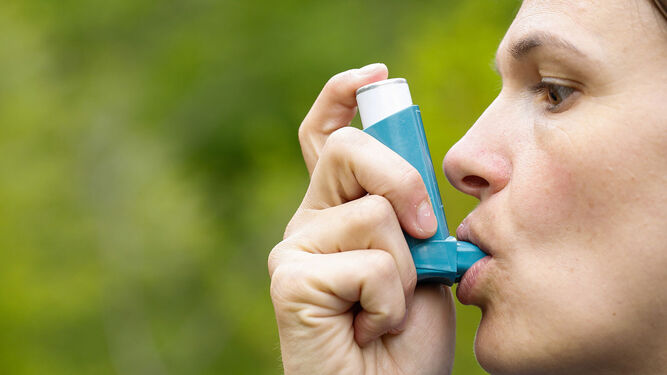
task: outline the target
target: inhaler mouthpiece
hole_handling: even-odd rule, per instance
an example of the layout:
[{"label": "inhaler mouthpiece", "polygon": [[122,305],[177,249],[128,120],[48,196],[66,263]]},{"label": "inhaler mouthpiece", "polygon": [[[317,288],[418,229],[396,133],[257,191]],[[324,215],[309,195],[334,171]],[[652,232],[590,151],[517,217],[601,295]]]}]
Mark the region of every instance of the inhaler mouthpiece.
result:
[{"label": "inhaler mouthpiece", "polygon": [[366,129],[372,125],[392,115],[413,105],[408,85],[406,80],[402,78],[393,78],[369,84],[360,88],[356,92],[356,98],[363,129]]}]

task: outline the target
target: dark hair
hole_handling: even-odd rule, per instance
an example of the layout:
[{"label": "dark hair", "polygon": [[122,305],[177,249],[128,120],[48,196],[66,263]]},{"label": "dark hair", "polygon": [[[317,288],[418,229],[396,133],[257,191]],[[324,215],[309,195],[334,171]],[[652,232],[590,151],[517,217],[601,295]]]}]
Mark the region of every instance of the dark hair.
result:
[{"label": "dark hair", "polygon": [[667,18],[667,0],[654,0],[654,2],[665,18]]}]

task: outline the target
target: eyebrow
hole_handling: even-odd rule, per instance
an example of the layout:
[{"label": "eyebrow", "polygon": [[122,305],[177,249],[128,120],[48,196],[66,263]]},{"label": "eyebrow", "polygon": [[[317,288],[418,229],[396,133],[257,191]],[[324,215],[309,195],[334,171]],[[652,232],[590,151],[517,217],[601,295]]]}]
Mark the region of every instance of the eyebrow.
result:
[{"label": "eyebrow", "polygon": [[[584,53],[567,40],[553,34],[546,32],[535,32],[523,37],[520,39],[512,43],[508,49],[510,54],[515,60],[519,60],[527,55],[535,49],[541,47],[553,47],[566,50],[579,56],[585,57]],[[494,70],[499,72],[497,55],[494,61]]]},{"label": "eyebrow", "polygon": [[565,49],[578,55],[585,55],[570,42],[555,35],[545,32],[538,33],[534,33],[520,39],[512,44],[509,49],[511,56],[517,60],[531,52],[535,48],[543,46],[550,46],[562,49]]}]

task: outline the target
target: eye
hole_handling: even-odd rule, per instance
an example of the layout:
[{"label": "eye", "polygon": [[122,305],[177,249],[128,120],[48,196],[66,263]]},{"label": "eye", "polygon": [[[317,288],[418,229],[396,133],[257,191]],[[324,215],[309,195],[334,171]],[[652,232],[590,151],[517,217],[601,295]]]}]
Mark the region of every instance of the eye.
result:
[{"label": "eye", "polygon": [[557,83],[550,79],[545,78],[531,89],[540,96],[540,99],[544,99],[546,103],[546,110],[555,113],[563,111],[567,109],[568,103],[572,100],[567,100],[577,91],[575,88]]}]

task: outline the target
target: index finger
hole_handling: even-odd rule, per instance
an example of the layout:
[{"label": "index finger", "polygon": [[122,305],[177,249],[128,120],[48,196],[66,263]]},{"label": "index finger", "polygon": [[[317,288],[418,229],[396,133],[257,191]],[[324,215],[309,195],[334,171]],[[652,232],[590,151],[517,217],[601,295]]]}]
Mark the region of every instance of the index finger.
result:
[{"label": "index finger", "polygon": [[336,206],[360,198],[368,193],[383,196],[391,203],[402,227],[407,233],[416,238],[429,238],[436,232],[437,223],[426,187],[420,174],[412,165],[395,152],[370,135],[355,128],[344,128],[337,131],[328,139],[321,158],[314,171],[307,191],[300,208],[305,210],[312,209],[318,210]]},{"label": "index finger", "polygon": [[386,79],[388,75],[387,67],[382,62],[365,66],[359,69],[352,69],[333,76],[325,85],[299,128],[299,139],[303,155],[309,174],[312,174],[322,149],[329,135],[339,128],[349,125],[356,113],[356,102],[355,93],[358,88],[377,81]]}]

